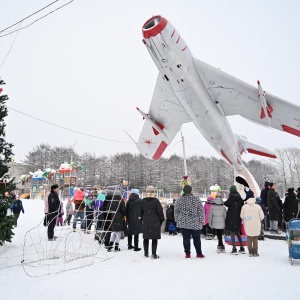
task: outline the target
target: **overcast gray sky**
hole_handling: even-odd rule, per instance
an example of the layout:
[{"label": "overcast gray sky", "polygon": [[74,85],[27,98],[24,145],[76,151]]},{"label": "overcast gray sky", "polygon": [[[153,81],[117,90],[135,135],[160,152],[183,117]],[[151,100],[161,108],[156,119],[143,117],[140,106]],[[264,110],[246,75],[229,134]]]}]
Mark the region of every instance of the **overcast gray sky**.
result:
[{"label": "overcast gray sky", "polygon": [[[123,1],[75,0],[70,4],[23,30],[0,38],[0,75],[7,83],[4,92],[9,95],[8,107],[58,125],[91,135],[123,142],[112,142],[81,135],[46,124],[11,110],[7,119],[7,141],[14,143],[15,160],[19,161],[24,159],[29,150],[43,142],[58,146],[75,146],[75,150],[81,154],[85,151],[101,155],[109,155],[124,151],[139,153],[135,145],[125,133],[123,128],[137,141],[143,125],[142,117],[135,108],[148,112],[157,77],[158,71],[142,42],[142,26],[147,19],[159,13],[170,21],[186,42],[195,57],[255,86],[259,78],[264,90],[300,106],[299,94],[300,44],[299,37],[300,19],[300,1],[259,0],[243,1],[223,0],[149,1],[133,0]],[[230,117],[230,122],[234,132],[244,135],[250,141],[272,150],[290,146],[300,147],[300,139],[295,136],[260,126],[238,117]],[[0,31],[50,3],[51,0],[11,0],[1,4],[0,19]],[[192,124],[184,124],[182,129],[186,142],[186,152],[188,156],[195,154],[209,156],[218,155]],[[179,133],[163,156],[167,157],[174,153],[182,155]],[[22,27],[69,1],[62,0],[22,23]],[[17,25],[0,35],[17,28]],[[255,158],[248,154],[245,158]]]}]

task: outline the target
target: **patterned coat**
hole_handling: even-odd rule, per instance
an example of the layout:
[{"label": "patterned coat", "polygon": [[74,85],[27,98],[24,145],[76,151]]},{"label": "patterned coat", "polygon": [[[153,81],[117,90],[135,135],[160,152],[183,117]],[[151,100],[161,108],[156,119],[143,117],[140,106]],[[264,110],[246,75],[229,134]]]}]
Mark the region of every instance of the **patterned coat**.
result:
[{"label": "patterned coat", "polygon": [[175,204],[175,220],[178,228],[197,230],[202,229],[204,217],[204,211],[200,198],[192,194],[186,194],[178,199]]}]

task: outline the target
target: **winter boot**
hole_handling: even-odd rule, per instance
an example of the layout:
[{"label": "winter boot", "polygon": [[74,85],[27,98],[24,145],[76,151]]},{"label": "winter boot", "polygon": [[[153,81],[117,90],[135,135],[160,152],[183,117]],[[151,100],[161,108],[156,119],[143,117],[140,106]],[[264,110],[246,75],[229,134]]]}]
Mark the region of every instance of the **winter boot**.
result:
[{"label": "winter boot", "polygon": [[236,249],[231,249],[233,250],[229,253],[232,255],[237,255],[238,254]]},{"label": "winter boot", "polygon": [[108,252],[111,252],[113,247],[114,242],[109,242],[109,245],[106,247]]},{"label": "winter boot", "polygon": [[186,253],[185,259],[186,258],[191,258],[190,253]]},{"label": "winter boot", "polygon": [[144,248],[144,256],[146,257],[150,256],[148,254],[149,245],[149,241],[148,239],[146,243],[144,239],[144,244],[143,242],[144,246],[143,244]]},{"label": "winter boot", "polygon": [[213,239],[213,235],[211,234],[206,234],[206,240],[212,240]]},{"label": "winter boot", "polygon": [[134,249],[134,246],[130,245],[128,245],[128,250]]},{"label": "winter boot", "polygon": [[258,257],[259,255],[257,251],[257,249],[253,249],[253,257]]},{"label": "winter boot", "polygon": [[253,249],[249,249],[248,247],[249,253],[249,257],[253,257]]},{"label": "winter boot", "polygon": [[121,251],[119,247],[119,243],[115,243],[115,252],[117,252]]},{"label": "winter boot", "polygon": [[196,258],[204,258],[206,257],[202,254],[198,254],[197,253]]},{"label": "winter boot", "polygon": [[136,252],[141,250],[142,249],[138,247],[139,240],[135,238],[134,241],[134,251],[136,251]]},{"label": "winter boot", "polygon": [[156,254],[153,254],[151,258],[154,259],[158,259],[160,257]]},{"label": "winter boot", "polygon": [[243,246],[241,246],[239,251],[238,252],[238,253],[243,254],[245,254],[245,250]]},{"label": "winter boot", "polygon": [[220,254],[221,252],[221,246],[217,246],[217,253]]},{"label": "winter boot", "polygon": [[224,246],[220,246],[221,252],[222,253],[226,253],[225,246],[223,245]]}]

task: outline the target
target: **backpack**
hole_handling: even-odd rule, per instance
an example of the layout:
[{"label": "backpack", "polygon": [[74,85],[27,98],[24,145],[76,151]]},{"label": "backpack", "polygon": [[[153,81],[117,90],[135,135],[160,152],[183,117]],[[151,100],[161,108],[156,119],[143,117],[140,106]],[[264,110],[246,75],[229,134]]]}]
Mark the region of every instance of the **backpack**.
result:
[{"label": "backpack", "polygon": [[13,209],[13,213],[20,213],[21,211],[21,202],[18,200],[17,200],[14,205]]}]

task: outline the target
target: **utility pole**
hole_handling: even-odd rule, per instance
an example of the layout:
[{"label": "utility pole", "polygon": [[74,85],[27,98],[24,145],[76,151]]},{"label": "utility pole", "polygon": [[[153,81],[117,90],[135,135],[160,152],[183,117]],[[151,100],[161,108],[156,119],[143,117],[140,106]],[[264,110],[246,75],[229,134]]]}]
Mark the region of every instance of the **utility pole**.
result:
[{"label": "utility pole", "polygon": [[181,139],[183,148],[183,152],[184,166],[185,176],[187,176],[187,169],[186,158],[185,147],[184,138],[182,134],[182,130],[181,133]]}]

